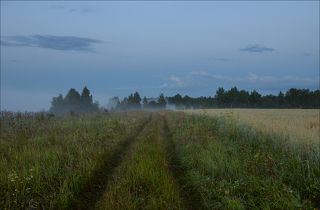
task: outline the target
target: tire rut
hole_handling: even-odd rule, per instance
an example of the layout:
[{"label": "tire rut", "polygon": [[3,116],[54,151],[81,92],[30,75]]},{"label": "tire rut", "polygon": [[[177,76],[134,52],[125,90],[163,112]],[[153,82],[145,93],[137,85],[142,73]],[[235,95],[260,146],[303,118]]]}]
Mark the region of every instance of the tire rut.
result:
[{"label": "tire rut", "polygon": [[163,128],[164,132],[164,139],[165,147],[167,158],[169,165],[169,169],[174,179],[178,184],[180,192],[180,194],[185,205],[184,205],[187,210],[206,209],[203,205],[202,202],[201,194],[198,192],[196,188],[189,183],[188,183],[186,175],[187,173],[187,168],[181,164],[181,162],[178,157],[176,151],[176,147],[173,141],[172,133],[171,132],[168,126],[167,120],[164,115],[164,124]]},{"label": "tire rut", "polygon": [[95,170],[91,179],[88,180],[83,188],[80,193],[80,197],[79,201],[70,205],[67,209],[73,209],[82,210],[94,209],[96,203],[102,195],[107,186],[111,176],[116,168],[120,165],[126,153],[130,147],[135,141],[137,137],[143,130],[151,120],[152,116],[150,115],[148,119],[143,123],[141,125],[133,134],[128,137],[113,150],[112,154],[106,154],[104,158],[105,161],[102,166]]}]

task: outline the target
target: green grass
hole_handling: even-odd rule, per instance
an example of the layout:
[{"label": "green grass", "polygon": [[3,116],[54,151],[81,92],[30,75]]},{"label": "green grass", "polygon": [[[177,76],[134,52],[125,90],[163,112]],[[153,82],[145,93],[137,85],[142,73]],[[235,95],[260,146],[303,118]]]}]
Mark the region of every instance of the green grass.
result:
[{"label": "green grass", "polygon": [[13,118],[8,117],[1,119],[0,160],[0,209],[54,208],[55,209],[69,208],[69,204],[76,203],[79,199],[79,195],[85,186],[92,178],[96,169],[101,167],[111,152],[147,118],[147,115],[142,113],[134,113],[127,115],[119,115],[105,116],[101,115],[81,116],[72,116],[59,118],[35,117],[30,117],[24,116]]},{"label": "green grass", "polygon": [[152,120],[148,112],[125,112],[108,114],[79,115],[60,117],[51,117],[40,114],[33,116],[18,115],[14,116],[1,116],[0,155],[0,209],[309,209],[320,208],[320,146],[316,141],[312,144],[301,141],[292,141],[290,135],[281,135],[256,129],[232,118],[219,116],[193,115],[175,112],[152,113]]},{"label": "green grass", "polygon": [[108,187],[106,192],[98,204],[98,209],[108,209],[112,210],[117,209],[171,209],[182,209],[182,202],[179,195],[179,191],[177,185],[174,181],[169,171],[163,144],[163,129],[162,131],[163,121],[158,116],[153,121],[141,134],[138,138],[137,142],[132,149],[121,166],[116,171],[112,179],[112,183]]},{"label": "green grass", "polygon": [[197,189],[202,198],[204,209],[301,209],[312,209],[312,207],[319,207],[320,199],[320,159],[318,148],[298,146],[293,148],[284,146],[287,140],[274,135],[266,135],[250,128],[219,117],[193,116],[182,114],[170,114],[169,121],[170,127],[174,133],[173,137],[176,145],[176,151],[182,164],[187,167],[186,179],[190,185]]}]

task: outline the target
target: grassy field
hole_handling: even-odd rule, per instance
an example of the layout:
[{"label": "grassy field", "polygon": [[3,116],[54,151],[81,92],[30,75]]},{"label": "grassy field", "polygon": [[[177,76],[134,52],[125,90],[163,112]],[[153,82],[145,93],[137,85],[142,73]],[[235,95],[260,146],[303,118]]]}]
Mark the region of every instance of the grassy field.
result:
[{"label": "grassy field", "polygon": [[306,142],[313,143],[320,143],[320,119],[319,121],[320,113],[320,109],[199,109],[197,110],[186,110],[187,113],[203,114],[205,115],[226,117],[239,122],[248,124],[261,131],[268,133],[274,133],[285,136],[290,136],[291,140],[296,141],[302,140]]},{"label": "grassy field", "polygon": [[169,121],[174,133],[173,138],[176,145],[176,151],[182,163],[187,169],[186,178],[191,186],[197,189],[202,201],[203,209],[296,209],[300,208],[305,209],[319,208],[320,198],[320,160],[319,145],[306,146],[300,143],[294,147],[288,147],[287,143],[294,144],[282,136],[270,135],[264,132],[260,132],[246,125],[240,124],[225,117],[211,117],[204,115],[186,115],[181,112],[180,116],[171,115]]},{"label": "grassy field", "polygon": [[163,121],[158,115],[153,120],[138,137],[136,143],[121,165],[116,171],[108,188],[98,204],[98,209],[109,209],[111,210],[118,209],[183,209],[178,187],[168,169],[168,164],[166,157],[163,142]]},{"label": "grassy field", "polygon": [[13,115],[8,113],[1,116],[0,161],[0,209],[309,209],[320,208],[320,167],[319,123],[317,110],[272,110],[206,110],[193,115],[180,112],[132,112],[54,117],[41,114],[31,115]]},{"label": "grassy field", "polygon": [[132,114],[124,115],[105,116],[101,115],[83,116],[73,116],[58,118],[49,118],[42,116],[20,116],[12,117],[8,116],[1,119],[0,162],[0,209],[63,208],[69,208],[70,205],[74,206],[81,201],[81,196],[94,184],[100,173],[103,173],[116,148],[140,128],[143,122],[147,119],[146,113]]}]

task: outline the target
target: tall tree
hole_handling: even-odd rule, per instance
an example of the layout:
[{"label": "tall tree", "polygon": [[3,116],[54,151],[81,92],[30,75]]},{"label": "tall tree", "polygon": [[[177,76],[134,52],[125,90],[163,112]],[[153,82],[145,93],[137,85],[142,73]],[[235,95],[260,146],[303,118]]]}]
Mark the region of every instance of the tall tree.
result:
[{"label": "tall tree", "polygon": [[58,97],[53,97],[51,104],[51,108],[50,111],[55,113],[59,113],[63,112],[64,101],[62,93],[61,95],[60,93]]},{"label": "tall tree", "polygon": [[215,97],[219,105],[220,103],[221,105],[225,103],[225,91],[223,87],[219,87],[216,92]]},{"label": "tall tree", "polygon": [[143,102],[143,108],[147,108],[148,106],[148,101],[146,97],[146,95],[143,99],[142,104]]},{"label": "tall tree", "polygon": [[136,104],[140,104],[141,100],[141,98],[138,92],[135,92],[133,96],[134,103]]},{"label": "tall tree", "polygon": [[81,96],[81,100],[82,104],[89,107],[93,104],[92,95],[90,95],[90,90],[85,86],[83,89]]},{"label": "tall tree", "polygon": [[52,105],[50,110],[55,113],[79,112],[89,112],[98,111],[99,107],[98,103],[93,103],[92,100],[92,96],[90,93],[89,89],[85,86],[84,88],[81,95],[73,88],[70,89],[67,94],[64,98],[61,94],[57,97],[54,97],[52,101]]},{"label": "tall tree", "polygon": [[250,93],[249,100],[250,104],[255,105],[253,106],[257,106],[260,102],[261,104],[261,95],[255,90],[254,90]]},{"label": "tall tree", "polygon": [[81,97],[79,93],[73,88],[71,88],[67,94],[65,98],[65,104],[71,108],[71,107],[74,108],[80,104],[81,102]]},{"label": "tall tree", "polygon": [[166,104],[166,101],[163,93],[161,93],[159,97],[158,102],[160,108],[165,108]]}]

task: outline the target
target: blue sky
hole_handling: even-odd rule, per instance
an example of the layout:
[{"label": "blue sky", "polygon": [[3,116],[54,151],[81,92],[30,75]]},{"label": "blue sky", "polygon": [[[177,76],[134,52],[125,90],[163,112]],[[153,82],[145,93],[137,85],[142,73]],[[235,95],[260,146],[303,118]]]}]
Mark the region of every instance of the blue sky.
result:
[{"label": "blue sky", "polygon": [[51,1],[35,2],[1,1],[1,109],[28,111],[48,110],[51,99],[60,93],[65,94],[71,86],[81,91],[84,85],[88,86],[94,97],[102,105],[106,105],[110,97],[115,96],[124,97],[137,90],[143,96],[173,95],[179,93],[193,96],[213,96],[218,86],[228,88],[235,86],[242,89],[251,90],[255,89],[265,94],[284,91],[291,87],[315,89],[319,87],[319,1],[302,1],[226,2],[212,1],[194,2],[186,1],[164,2],[157,1],[151,2],[101,2],[75,2]]}]

